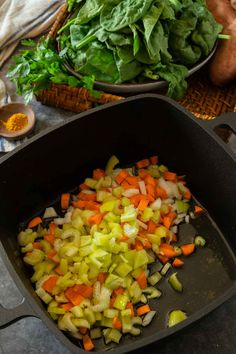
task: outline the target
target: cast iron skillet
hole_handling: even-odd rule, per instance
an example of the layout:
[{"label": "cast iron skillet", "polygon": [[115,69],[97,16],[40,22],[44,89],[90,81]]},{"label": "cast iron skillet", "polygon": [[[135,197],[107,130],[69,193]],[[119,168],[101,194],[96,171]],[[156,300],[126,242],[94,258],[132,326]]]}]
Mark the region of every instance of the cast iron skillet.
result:
[{"label": "cast iron skillet", "polygon": [[[207,247],[200,250],[186,260],[184,269],[178,271],[184,286],[183,294],[172,292],[165,280],[158,286],[163,292],[163,297],[151,303],[152,308],[156,308],[158,315],[148,327],[144,328],[141,337],[127,337],[118,345],[105,346],[101,340],[96,343],[96,350],[102,352],[111,348],[114,354],[126,353],[156,341],[182,329],[207,314],[236,293],[236,257],[235,219],[236,183],[236,159],[225,144],[213,131],[216,126],[228,126],[236,132],[235,114],[228,114],[207,123],[199,120],[176,103],[166,97],[153,94],[143,94],[96,108],[71,118],[67,122],[50,129],[32,138],[14,151],[1,159],[0,166],[0,253],[10,273],[25,299],[17,308],[8,310],[0,306],[0,327],[4,327],[22,317],[33,316],[40,318],[72,353],[79,353],[83,351],[58,329],[56,325],[49,317],[43,305],[35,293],[29,280],[30,274],[22,261],[16,239],[19,223],[27,220],[48,205],[52,204],[60,193],[75,188],[96,167],[104,166],[111,154],[117,154],[123,166],[157,153],[161,161],[180,174],[186,174],[189,186],[197,200],[208,210],[208,214],[196,219],[190,224],[181,226],[181,237],[183,242],[188,242],[197,234],[203,235],[207,241]],[[186,310],[189,319],[170,329],[166,329],[166,319],[169,311],[175,309]]]}]

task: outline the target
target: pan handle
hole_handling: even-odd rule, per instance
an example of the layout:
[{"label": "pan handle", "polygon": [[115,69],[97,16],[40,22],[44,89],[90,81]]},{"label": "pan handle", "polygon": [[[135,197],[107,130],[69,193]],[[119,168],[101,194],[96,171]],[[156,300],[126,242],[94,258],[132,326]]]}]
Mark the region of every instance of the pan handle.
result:
[{"label": "pan handle", "polygon": [[212,120],[208,120],[207,123],[208,127],[209,125],[212,131],[213,129],[213,132],[216,127],[230,128],[236,135],[236,112],[228,112]]},{"label": "pan handle", "polygon": [[17,306],[15,308],[9,309],[4,308],[0,303],[0,329],[2,329],[21,319],[25,317],[38,317],[33,311],[29,304],[27,303],[25,299],[23,299],[21,303]]}]

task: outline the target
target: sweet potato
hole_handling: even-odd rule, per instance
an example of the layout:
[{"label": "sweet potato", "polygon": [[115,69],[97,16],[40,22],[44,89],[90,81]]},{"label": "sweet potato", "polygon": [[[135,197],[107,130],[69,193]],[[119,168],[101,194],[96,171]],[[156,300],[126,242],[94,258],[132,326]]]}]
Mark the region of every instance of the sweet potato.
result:
[{"label": "sweet potato", "polygon": [[[228,0],[206,0],[206,4],[208,8],[213,15],[215,19],[218,23],[222,24],[224,28],[225,28],[232,23],[235,18],[236,20],[236,12],[232,6],[230,1]],[[234,1],[235,3],[235,0],[231,0]]]},{"label": "sweet potato", "polygon": [[218,86],[223,86],[228,84],[236,79],[236,18],[233,22],[224,29],[223,33],[230,35],[230,39],[225,39],[220,41],[219,45],[210,65],[210,78],[213,83]]}]

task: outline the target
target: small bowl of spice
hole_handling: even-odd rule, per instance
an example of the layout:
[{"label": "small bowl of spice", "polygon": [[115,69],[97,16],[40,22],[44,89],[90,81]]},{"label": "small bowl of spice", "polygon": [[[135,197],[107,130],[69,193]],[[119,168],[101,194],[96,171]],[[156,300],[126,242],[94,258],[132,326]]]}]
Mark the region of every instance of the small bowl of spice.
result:
[{"label": "small bowl of spice", "polygon": [[33,110],[29,106],[22,103],[16,102],[11,103],[7,104],[0,107],[0,136],[8,139],[15,140],[20,139],[24,137],[30,133],[33,129],[35,124],[35,116]]}]

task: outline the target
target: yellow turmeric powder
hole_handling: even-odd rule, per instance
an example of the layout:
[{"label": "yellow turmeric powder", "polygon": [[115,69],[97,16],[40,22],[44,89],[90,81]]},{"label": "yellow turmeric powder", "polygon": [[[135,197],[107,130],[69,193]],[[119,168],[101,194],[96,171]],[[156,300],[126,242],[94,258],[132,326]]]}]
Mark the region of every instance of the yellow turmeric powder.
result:
[{"label": "yellow turmeric powder", "polygon": [[5,127],[7,130],[12,131],[17,131],[21,130],[26,126],[28,122],[28,118],[26,114],[22,113],[16,113],[11,116],[10,116],[6,122],[2,121],[2,123]]}]

